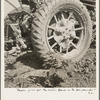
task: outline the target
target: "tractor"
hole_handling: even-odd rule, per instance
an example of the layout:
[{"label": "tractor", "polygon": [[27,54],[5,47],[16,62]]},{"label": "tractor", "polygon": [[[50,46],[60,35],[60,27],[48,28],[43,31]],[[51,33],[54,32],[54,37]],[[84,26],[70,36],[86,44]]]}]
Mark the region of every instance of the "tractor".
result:
[{"label": "tractor", "polygon": [[[95,8],[96,0],[18,0],[20,6],[16,8],[16,3],[13,4],[10,0],[5,0],[5,2],[12,6],[13,10],[7,13],[7,14],[4,20],[4,32],[5,50],[8,54],[12,54],[19,53],[23,50],[33,50],[39,59],[44,60],[49,58],[48,52],[52,52],[60,57],[65,60],[70,60],[74,62],[77,61],[81,60],[84,55],[85,55],[87,51],[90,46],[93,36],[96,30],[96,23],[95,25],[96,19],[96,14]],[[15,2],[15,0],[12,1]]]}]

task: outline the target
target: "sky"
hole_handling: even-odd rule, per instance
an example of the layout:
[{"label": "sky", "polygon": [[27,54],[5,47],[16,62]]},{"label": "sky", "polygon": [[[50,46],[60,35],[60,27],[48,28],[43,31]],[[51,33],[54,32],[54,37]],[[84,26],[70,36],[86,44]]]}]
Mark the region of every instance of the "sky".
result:
[{"label": "sky", "polygon": [[[14,9],[11,5],[4,0],[4,17],[6,17],[9,12]],[[19,3],[18,0],[9,0],[7,1],[11,2],[14,6],[19,7]]]}]

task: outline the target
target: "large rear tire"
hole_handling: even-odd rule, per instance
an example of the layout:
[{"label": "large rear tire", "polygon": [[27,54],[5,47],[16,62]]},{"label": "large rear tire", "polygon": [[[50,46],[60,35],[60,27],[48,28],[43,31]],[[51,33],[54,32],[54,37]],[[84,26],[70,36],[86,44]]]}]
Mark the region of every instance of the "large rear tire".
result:
[{"label": "large rear tire", "polygon": [[62,58],[67,60],[68,59],[74,61],[78,61],[84,56],[90,45],[91,40],[92,36],[92,25],[90,16],[87,9],[86,8],[80,1],[76,0],[52,0],[42,5],[42,7],[34,14],[35,18],[33,21],[32,28],[32,35],[31,33],[32,42],[34,49],[38,56],[39,57],[44,59],[50,57],[47,55],[45,55],[46,53],[51,52],[59,53]]}]

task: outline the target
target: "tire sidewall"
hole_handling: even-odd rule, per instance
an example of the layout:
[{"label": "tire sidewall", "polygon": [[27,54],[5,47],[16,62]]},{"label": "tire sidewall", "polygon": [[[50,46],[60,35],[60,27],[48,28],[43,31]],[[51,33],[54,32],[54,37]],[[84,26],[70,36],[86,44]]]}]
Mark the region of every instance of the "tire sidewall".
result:
[{"label": "tire sidewall", "polygon": [[51,51],[50,48],[50,47],[47,40],[47,30],[48,28],[47,27],[54,14],[58,12],[59,11],[66,9],[74,9],[74,11],[78,11],[85,25],[85,32],[84,30],[85,35],[84,38],[83,43],[81,43],[80,49],[78,51],[75,56],[70,59],[73,60],[78,60],[83,57],[84,53],[86,52],[89,47],[91,39],[92,34],[90,33],[92,33],[91,26],[91,20],[89,19],[89,15],[84,11],[87,11],[83,9],[85,9],[84,6],[80,6],[77,4],[73,2],[70,3],[66,2],[67,3],[63,2],[61,3],[55,4],[57,5],[53,7],[52,5],[52,7],[49,11],[45,20],[44,26],[46,27],[43,29],[43,30],[45,34],[43,34],[43,41],[47,51]]}]

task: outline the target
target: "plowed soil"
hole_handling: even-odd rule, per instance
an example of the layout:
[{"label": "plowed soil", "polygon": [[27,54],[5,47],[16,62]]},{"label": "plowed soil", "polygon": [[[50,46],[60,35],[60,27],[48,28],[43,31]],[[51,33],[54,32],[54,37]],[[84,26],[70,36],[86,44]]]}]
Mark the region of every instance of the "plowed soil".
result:
[{"label": "plowed soil", "polygon": [[[43,63],[41,62],[37,59],[32,51],[24,52],[17,56],[13,56],[11,55],[5,56],[5,87],[8,88],[26,88],[43,87],[79,87],[96,87],[96,49],[95,44],[96,43],[92,42],[90,47],[86,54],[83,58],[82,60],[77,63],[73,63],[69,62],[69,63],[64,65],[64,67],[60,68],[53,68],[53,64],[54,66],[55,62],[52,63],[48,61]],[[51,67],[49,68],[45,68],[49,66]]]}]

